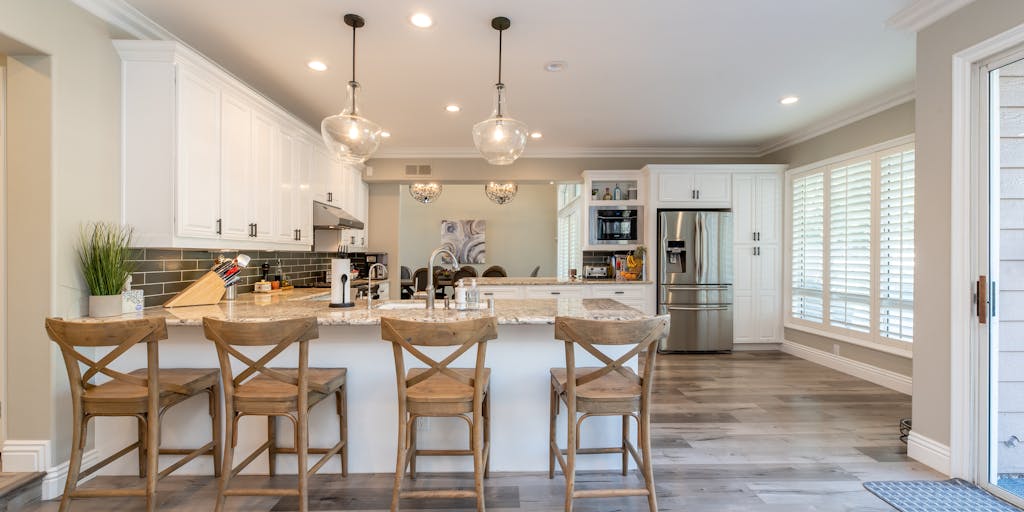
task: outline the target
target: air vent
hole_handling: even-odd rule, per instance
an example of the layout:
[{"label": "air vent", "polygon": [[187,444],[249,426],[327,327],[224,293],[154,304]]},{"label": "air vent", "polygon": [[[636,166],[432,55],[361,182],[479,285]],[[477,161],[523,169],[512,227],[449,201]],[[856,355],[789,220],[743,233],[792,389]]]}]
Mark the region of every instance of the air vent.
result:
[{"label": "air vent", "polygon": [[405,165],[405,174],[408,176],[416,176],[431,175],[432,170],[430,165]]}]

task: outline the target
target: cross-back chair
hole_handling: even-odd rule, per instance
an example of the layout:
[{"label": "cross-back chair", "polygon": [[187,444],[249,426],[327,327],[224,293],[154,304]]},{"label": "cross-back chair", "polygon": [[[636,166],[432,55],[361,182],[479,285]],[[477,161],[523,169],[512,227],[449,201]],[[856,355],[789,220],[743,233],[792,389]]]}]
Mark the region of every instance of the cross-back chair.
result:
[{"label": "cross-back chair", "polygon": [[[549,460],[549,478],[554,478],[554,466],[557,461],[566,478],[565,511],[571,512],[574,498],[647,496],[650,512],[658,512],[652,465],[650,439],[650,404],[657,342],[665,336],[669,323],[669,316],[660,316],[649,319],[624,321],[593,320],[565,317],[555,317],[555,338],[565,342],[566,368],[551,368]],[[635,460],[645,484],[645,488],[575,490],[575,459],[578,454],[622,453],[622,474],[627,475],[629,455]],[[596,416],[622,416],[622,439],[619,447],[583,448],[579,444],[580,428],[584,420]],[[565,403],[567,411],[567,449],[561,449],[556,442],[556,424],[561,402]],[[576,368],[575,353],[576,346],[594,357],[604,366]],[[597,345],[634,345],[619,358],[608,357]],[[638,423],[637,439],[640,446],[639,452],[630,439],[629,429],[631,417]],[[640,376],[627,365],[630,360],[645,353]]]},{"label": "cross-back chair", "polygon": [[[205,336],[215,343],[220,364],[228,419],[226,423],[226,443],[222,473],[215,511],[220,512],[227,496],[298,496],[300,512],[308,511],[308,477],[321,469],[332,456],[341,456],[342,476],[347,476],[347,435],[346,368],[309,368],[309,341],[318,338],[317,319],[312,317],[260,322],[237,322],[203,318]],[[277,454],[296,454],[299,480],[295,489],[229,488],[230,480],[265,451],[269,452],[269,474],[275,475]],[[308,417],[311,408],[331,395],[335,396],[335,405],[340,423],[340,441],[331,448],[309,448],[308,443]],[[249,415],[268,416],[268,440],[233,468],[234,451],[238,443],[238,423],[241,418]],[[277,446],[276,421],[278,417],[289,418],[294,426],[294,443],[292,448]],[[292,368],[270,367],[271,362],[294,344],[298,344],[297,366]],[[310,469],[307,454],[323,454]],[[252,357],[246,354],[258,348],[266,349],[259,357]],[[236,373],[232,369],[232,360],[242,363],[242,370]]]},{"label": "cross-back chair", "polygon": [[[485,367],[486,342],[497,337],[497,324],[494,317],[451,322],[423,322],[381,317],[381,338],[392,343],[396,372],[399,413],[398,446],[391,512],[398,512],[400,498],[475,498],[478,512],[485,509],[483,479],[489,475],[490,431],[490,394],[489,385],[490,369]],[[447,456],[472,455],[474,464],[474,490],[442,489],[402,491],[402,484],[407,467],[414,480],[417,456]],[[458,417],[466,421],[470,431],[469,450],[419,450],[416,444],[416,420],[421,417]],[[474,368],[451,368],[451,364],[473,347],[477,348]],[[456,347],[439,362],[425,354],[419,347]],[[411,368],[406,373],[403,356],[406,352],[425,364],[427,368]]]},{"label": "cross-back chair", "polygon": [[[72,445],[67,479],[59,510],[68,511],[72,498],[145,496],[147,512],[156,510],[158,481],[198,456],[213,455],[215,472],[219,476],[220,460],[220,411],[218,371],[214,369],[165,369],[159,367],[158,341],[168,338],[165,320],[161,318],[101,321],[67,321],[57,318],[47,318],[44,323],[48,335],[60,348],[68,374],[73,410]],[[202,393],[207,394],[211,419],[212,441],[196,449],[168,449],[160,447],[160,418],[171,407]],[[137,419],[139,440],[83,471],[81,467],[89,420],[103,416],[133,417]],[[146,479],[145,489],[77,489],[79,480],[91,474],[138,448],[139,476]],[[111,367],[130,349],[140,344],[146,344],[147,367],[125,373]],[[159,470],[159,455],[180,455],[184,456],[163,470]],[[90,358],[94,349],[114,347],[99,359]]]}]

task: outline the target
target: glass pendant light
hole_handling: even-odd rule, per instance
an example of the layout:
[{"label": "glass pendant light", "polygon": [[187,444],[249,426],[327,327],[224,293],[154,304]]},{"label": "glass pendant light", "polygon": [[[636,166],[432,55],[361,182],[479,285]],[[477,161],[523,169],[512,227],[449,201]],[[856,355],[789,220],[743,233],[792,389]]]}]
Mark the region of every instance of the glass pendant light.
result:
[{"label": "glass pendant light", "polygon": [[428,204],[437,200],[441,194],[442,190],[442,185],[439,183],[414,183],[409,186],[409,194],[417,201],[424,204]]},{"label": "glass pendant light", "polygon": [[494,17],[491,22],[491,27],[499,31],[498,81],[496,85],[494,108],[491,117],[476,124],[473,128],[473,136],[475,145],[483,157],[492,165],[507,165],[512,163],[523,153],[529,134],[526,124],[508,116],[508,110],[505,86],[501,79],[502,51],[502,32],[510,27],[510,20],[505,17]]},{"label": "glass pendant light", "polygon": [[485,193],[490,200],[499,205],[503,205],[512,201],[517,193],[518,187],[516,183],[502,183],[490,182],[485,185]]},{"label": "glass pendant light", "polygon": [[365,21],[361,16],[354,14],[345,14],[344,19],[345,23],[352,28],[352,78],[347,85],[348,98],[341,113],[325,118],[321,125],[322,136],[327,147],[332,153],[349,162],[362,163],[374,153],[380,145],[382,128],[375,123],[361,116],[357,106],[357,96],[360,91],[360,85],[355,78],[356,54],[356,29],[365,26]]}]

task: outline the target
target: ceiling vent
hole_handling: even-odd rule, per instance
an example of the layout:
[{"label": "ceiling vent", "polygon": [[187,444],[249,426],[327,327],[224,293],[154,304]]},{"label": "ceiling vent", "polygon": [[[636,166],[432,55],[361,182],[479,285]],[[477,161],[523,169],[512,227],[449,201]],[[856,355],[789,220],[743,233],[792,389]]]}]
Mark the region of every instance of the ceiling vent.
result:
[{"label": "ceiling vent", "polygon": [[405,175],[410,176],[422,176],[431,175],[432,170],[430,165],[405,165]]}]

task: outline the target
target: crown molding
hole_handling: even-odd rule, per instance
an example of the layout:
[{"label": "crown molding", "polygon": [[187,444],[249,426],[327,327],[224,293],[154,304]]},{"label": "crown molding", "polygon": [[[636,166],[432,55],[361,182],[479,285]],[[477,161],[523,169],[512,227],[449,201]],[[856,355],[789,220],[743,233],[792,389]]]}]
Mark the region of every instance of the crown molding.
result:
[{"label": "crown molding", "polygon": [[937,21],[969,4],[975,0],[915,0],[906,7],[895,14],[886,21],[886,26],[893,29],[917,33],[926,28]]},{"label": "crown molding", "polygon": [[[761,155],[758,146],[689,146],[687,147],[604,147],[599,148],[577,147],[547,148],[527,148],[521,158],[701,158],[718,157],[755,158]],[[383,148],[374,155],[373,159],[426,158],[480,158],[479,152],[473,148],[402,147],[398,148]]]},{"label": "crown molding", "polygon": [[871,103],[830,116],[824,121],[810,125],[773,142],[760,146],[757,156],[762,157],[790,146],[804,142],[813,138],[833,131],[889,109],[915,99],[915,86],[912,82],[901,87],[879,101]]},{"label": "crown molding", "polygon": [[178,41],[177,37],[130,5],[123,0],[71,0],[74,4],[100,19],[124,31],[137,39],[146,40],[159,40]]}]

